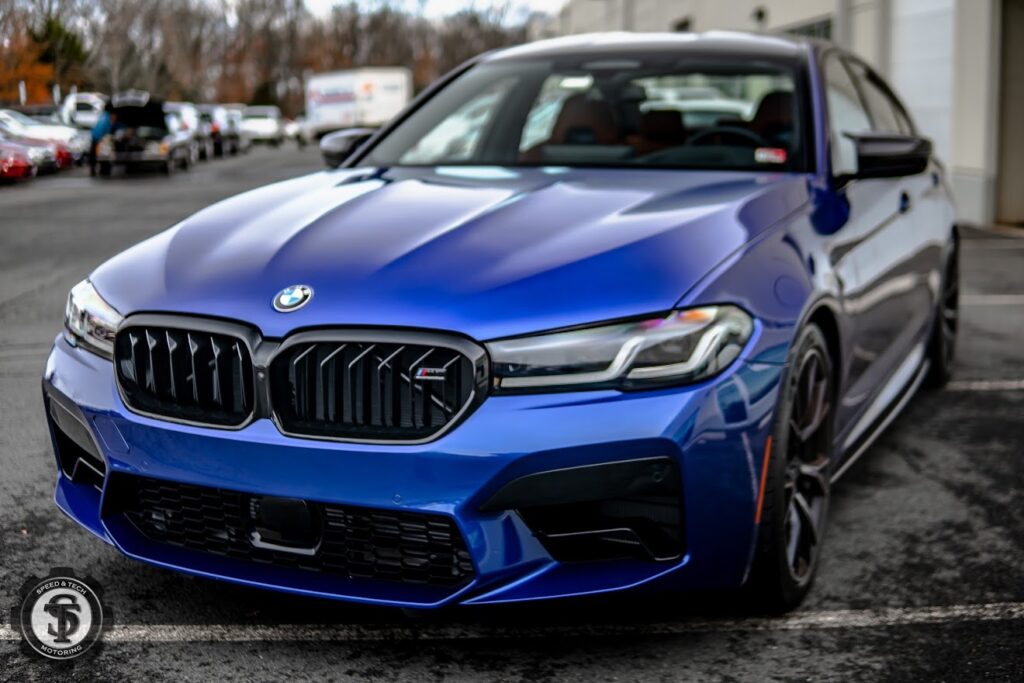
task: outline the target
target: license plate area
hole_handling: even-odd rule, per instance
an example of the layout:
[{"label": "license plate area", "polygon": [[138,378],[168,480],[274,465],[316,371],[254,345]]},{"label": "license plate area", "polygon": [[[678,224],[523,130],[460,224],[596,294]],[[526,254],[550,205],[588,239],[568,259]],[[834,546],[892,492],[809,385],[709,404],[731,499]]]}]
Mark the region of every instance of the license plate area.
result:
[{"label": "license plate area", "polygon": [[249,541],[254,547],[300,555],[311,556],[316,555],[322,539],[322,521],[319,507],[300,499],[271,496],[252,496],[249,501],[249,512],[250,522]]}]

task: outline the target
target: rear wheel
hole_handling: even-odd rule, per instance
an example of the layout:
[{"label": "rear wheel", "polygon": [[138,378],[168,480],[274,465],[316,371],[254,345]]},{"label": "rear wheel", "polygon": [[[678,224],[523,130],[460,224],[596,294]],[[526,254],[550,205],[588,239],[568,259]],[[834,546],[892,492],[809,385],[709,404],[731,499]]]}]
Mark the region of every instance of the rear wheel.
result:
[{"label": "rear wheel", "polygon": [[959,316],[959,251],[955,245],[944,271],[941,291],[935,314],[931,338],[928,351],[930,364],[929,373],[926,379],[927,385],[933,388],[940,388],[946,385],[952,377]]},{"label": "rear wheel", "polygon": [[786,611],[800,604],[813,582],[824,534],[830,495],[830,477],[832,462],[834,383],[831,359],[824,336],[817,326],[809,325],[799,335],[793,349],[779,404],[766,466],[757,548],[750,585],[761,605],[771,611]]}]

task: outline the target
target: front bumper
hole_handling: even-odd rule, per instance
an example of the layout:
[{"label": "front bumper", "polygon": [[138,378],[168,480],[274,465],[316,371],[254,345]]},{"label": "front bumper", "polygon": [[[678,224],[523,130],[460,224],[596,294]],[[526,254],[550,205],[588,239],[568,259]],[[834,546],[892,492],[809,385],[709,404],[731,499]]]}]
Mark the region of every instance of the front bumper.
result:
[{"label": "front bumper", "polygon": [[[81,432],[101,459],[103,475],[74,479],[58,458],[56,504],[74,520],[130,557],[187,573],[307,595],[410,607],[495,603],[585,595],[645,586],[686,590],[736,587],[745,580],[755,542],[754,516],[762,453],[771,425],[781,366],[741,360],[711,382],[677,389],[632,393],[607,391],[490,397],[457,428],[431,443],[415,445],[375,445],[325,442],[283,436],[270,420],[259,420],[236,432],[176,424],[133,414],[120,400],[111,363],[68,344],[62,336],[56,339],[42,380],[47,405],[57,402],[65,411],[47,411],[57,453],[68,430]],[[146,478],[204,487],[378,510],[383,514],[418,513],[448,517],[463,536],[474,569],[471,580],[456,586],[419,585],[393,581],[356,579],[314,571],[256,563],[152,541],[118,513],[110,500],[113,479]],[[540,473],[592,465],[670,459],[680,480],[684,544],[672,557],[558,561],[517,510],[502,509],[499,494],[509,483]]]}]

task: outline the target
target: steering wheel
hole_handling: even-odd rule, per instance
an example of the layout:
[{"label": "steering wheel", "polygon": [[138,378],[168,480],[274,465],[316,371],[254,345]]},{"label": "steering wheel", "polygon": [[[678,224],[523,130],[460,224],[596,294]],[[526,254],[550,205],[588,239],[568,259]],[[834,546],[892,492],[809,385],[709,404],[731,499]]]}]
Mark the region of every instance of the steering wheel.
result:
[{"label": "steering wheel", "polygon": [[697,146],[723,143],[713,139],[717,136],[741,140],[743,144],[755,147],[766,147],[771,146],[762,136],[748,129],[735,126],[722,125],[709,128],[698,133],[687,141],[687,146]]}]

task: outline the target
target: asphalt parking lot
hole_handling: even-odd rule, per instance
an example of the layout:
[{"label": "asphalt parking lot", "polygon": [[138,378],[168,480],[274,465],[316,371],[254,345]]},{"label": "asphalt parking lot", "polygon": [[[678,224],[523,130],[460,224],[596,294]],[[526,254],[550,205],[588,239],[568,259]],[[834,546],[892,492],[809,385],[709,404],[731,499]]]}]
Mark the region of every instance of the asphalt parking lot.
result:
[{"label": "asphalt parking lot", "polygon": [[250,188],[320,168],[316,150],[258,150],[249,156],[201,164],[188,174],[90,179],[83,170],[0,190],[0,604],[6,616],[24,579],[64,565],[101,582],[117,623],[98,656],[61,665],[24,656],[8,623],[0,627],[0,679],[194,680],[307,678],[396,681],[701,680],[1024,680],[1024,346],[1024,237],[978,231],[965,234],[963,258],[963,312],[956,381],[944,392],[920,394],[878,443],[845,476],[834,493],[829,534],[816,586],[800,611],[785,618],[752,615],[735,596],[644,597],[498,609],[471,609],[416,619],[396,611],[306,600],[191,578],[128,561],[62,516],[52,502],[54,468],[38,385],[48,348],[60,327],[67,290],[105,258],[219,199]]}]

